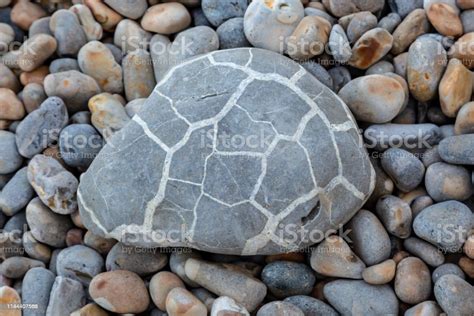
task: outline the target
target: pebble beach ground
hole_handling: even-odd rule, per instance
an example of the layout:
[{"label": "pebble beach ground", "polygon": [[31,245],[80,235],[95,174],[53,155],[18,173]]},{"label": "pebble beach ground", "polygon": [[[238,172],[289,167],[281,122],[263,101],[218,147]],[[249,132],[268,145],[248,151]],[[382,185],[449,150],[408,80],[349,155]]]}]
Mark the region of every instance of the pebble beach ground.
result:
[{"label": "pebble beach ground", "polygon": [[474,93],[474,0],[162,0],[56,0],[52,1],[0,0],[0,316],[101,316],[106,315],[203,316],[433,315],[474,316]]}]

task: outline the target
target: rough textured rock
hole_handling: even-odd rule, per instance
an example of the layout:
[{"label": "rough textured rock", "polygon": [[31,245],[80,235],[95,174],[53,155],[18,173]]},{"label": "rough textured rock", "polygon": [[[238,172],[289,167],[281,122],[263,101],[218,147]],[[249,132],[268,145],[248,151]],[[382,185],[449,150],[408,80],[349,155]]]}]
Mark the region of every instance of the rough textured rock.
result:
[{"label": "rough textured rock", "polygon": [[[331,91],[316,80],[297,64],[278,54],[257,49],[242,48],[208,54],[188,61],[174,68],[159,84],[140,112],[127,125],[114,135],[82,177],[78,193],[81,213],[85,226],[97,234],[118,239],[124,238],[138,246],[187,246],[209,251],[233,254],[270,254],[303,247],[302,240],[286,243],[287,239],[277,226],[300,223],[309,230],[318,229],[322,231],[346,221],[361,207],[373,189],[374,173],[360,141],[356,126],[347,108]],[[172,238],[151,238],[154,230],[176,231]],[[270,234],[283,234],[285,246],[277,244],[269,239]],[[212,146],[212,137],[227,138]],[[123,191],[114,186],[118,182],[126,183]],[[252,140],[246,144],[239,141],[241,137]],[[294,104],[291,112],[284,106],[289,103]],[[218,80],[222,76],[232,79],[225,82]],[[219,127],[216,136],[214,126]],[[157,111],[156,103],[162,104]]]}]

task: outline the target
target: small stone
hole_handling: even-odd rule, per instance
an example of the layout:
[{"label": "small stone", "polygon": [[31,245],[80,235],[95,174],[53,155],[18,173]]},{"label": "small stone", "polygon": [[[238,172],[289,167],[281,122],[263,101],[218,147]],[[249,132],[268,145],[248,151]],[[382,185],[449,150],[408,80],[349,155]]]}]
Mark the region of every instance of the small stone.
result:
[{"label": "small stone", "polygon": [[462,62],[467,68],[472,69],[474,66],[474,52],[469,48],[471,44],[474,40],[474,32],[465,34],[456,41],[449,51],[450,58],[455,58],[461,60]]},{"label": "small stone", "polygon": [[60,248],[66,246],[66,235],[68,230],[73,227],[73,225],[69,217],[57,214],[53,212],[41,202],[39,198],[34,198],[28,205],[26,209],[26,219],[31,230],[31,232],[35,239],[43,243],[51,246]]},{"label": "small stone", "polygon": [[312,270],[307,265],[293,262],[277,261],[266,265],[262,271],[261,278],[267,287],[270,293],[277,298],[281,299],[295,295],[309,295],[314,286],[316,278]]},{"label": "small stone", "polygon": [[414,199],[410,206],[411,206],[413,217],[413,218],[417,216],[423,209],[433,204],[434,204],[434,202],[431,198],[430,196],[426,195],[418,197],[415,199]]},{"label": "small stone", "polygon": [[293,296],[285,298],[283,302],[289,302],[303,311],[304,315],[318,315],[337,316],[338,314],[331,306],[317,299],[310,296],[300,295],[296,295],[298,296]]},{"label": "small stone", "polygon": [[[317,16],[325,19],[334,26],[336,24],[337,20],[329,14],[326,12],[324,8],[316,8],[308,6],[304,9],[305,16]],[[320,2],[321,6],[323,5]],[[312,2],[313,4],[316,2]]]},{"label": "small stone", "polygon": [[59,147],[62,159],[68,166],[80,168],[84,170],[90,165],[101,149],[103,145],[103,140],[99,133],[89,124],[70,124],[61,131],[59,139]]},{"label": "small stone", "polygon": [[447,137],[440,142],[438,150],[440,155],[443,160],[449,163],[454,164],[474,165],[474,134],[467,134],[465,135],[453,136]]},{"label": "small stone", "polygon": [[89,286],[89,292],[91,297],[98,305],[107,310],[116,313],[140,313],[145,311],[148,307],[150,301],[147,289],[142,279],[136,274],[132,272],[123,270],[117,270],[115,271],[105,272],[97,275],[93,278]]},{"label": "small stone", "polygon": [[135,99],[127,103],[127,104],[125,107],[126,112],[129,117],[131,118],[140,111],[144,104],[146,100],[145,98],[138,98],[140,99]]},{"label": "small stone", "polygon": [[377,28],[377,18],[371,12],[366,11],[355,13],[350,16],[350,21],[346,27],[348,39],[349,39],[350,43],[354,43],[365,33],[372,29]]},{"label": "small stone", "polygon": [[20,308],[16,307],[22,303],[21,298],[17,291],[15,289],[8,286],[0,286],[0,304],[2,307],[2,316],[22,316],[22,310]]},{"label": "small stone", "polygon": [[27,255],[33,259],[39,260],[46,264],[50,262],[51,256],[51,249],[46,245],[39,242],[35,239],[30,231],[23,234],[23,246],[25,251]]},{"label": "small stone", "polygon": [[95,18],[102,26],[104,30],[109,31],[113,31],[115,27],[123,18],[122,16],[113,10],[102,1],[100,0],[84,0],[84,4],[87,5],[92,12]]},{"label": "small stone", "polygon": [[381,285],[386,284],[392,281],[395,275],[396,268],[396,264],[394,260],[390,259],[378,264],[368,267],[362,272],[362,276],[365,282],[375,285]]},{"label": "small stone", "polygon": [[37,83],[43,85],[46,77],[49,73],[49,69],[47,65],[43,65],[30,72],[22,72],[20,75],[20,81],[23,85],[27,86],[25,85],[32,83]]},{"label": "small stone", "polygon": [[50,73],[54,73],[63,72],[71,70],[75,70],[80,71],[79,65],[77,60],[73,58],[60,58],[52,61],[49,67],[49,69]]},{"label": "small stone", "polygon": [[334,15],[338,17],[344,16],[360,11],[365,11],[376,12],[382,9],[384,5],[384,0],[322,0],[324,6]]},{"label": "small stone", "polygon": [[81,48],[78,54],[78,64],[83,73],[90,76],[96,80],[102,91],[112,93],[123,93],[122,68],[115,60],[113,55],[106,45],[98,41],[89,42]]},{"label": "small stone", "polygon": [[176,287],[170,291],[166,298],[166,310],[169,316],[203,316],[207,315],[207,309],[205,305],[200,301],[190,292],[184,288]]},{"label": "small stone", "polygon": [[[200,301],[204,303],[208,311],[211,311],[212,309],[213,304],[216,299],[216,297],[214,294],[203,288],[196,288],[191,290],[191,291]],[[232,300],[235,302],[233,299]]]},{"label": "small stone", "polygon": [[274,301],[269,303],[268,303],[261,307],[257,312],[256,316],[281,316],[285,315],[300,316],[304,316],[303,311],[294,305],[288,302],[282,301]]},{"label": "small stone", "polygon": [[15,173],[15,174],[0,192],[0,208],[4,214],[8,216],[12,216],[22,210],[30,201],[34,196],[34,191],[28,181],[27,176],[27,167],[24,167]]},{"label": "small stone", "polygon": [[45,264],[40,261],[25,257],[14,256],[6,259],[3,261],[0,267],[0,271],[3,276],[14,279],[20,278],[21,280],[27,271],[31,269],[36,267],[40,267],[44,268]]},{"label": "small stone", "polygon": [[422,259],[424,262],[433,267],[437,267],[443,264],[445,260],[445,258],[442,252],[431,244],[424,241],[415,237],[411,237],[406,239],[403,244],[406,250],[412,254]]},{"label": "small stone", "polygon": [[89,247],[94,249],[102,255],[106,255],[112,248],[117,242],[117,240],[104,238],[95,234],[90,231],[87,231],[84,236],[84,244]]},{"label": "small stone", "polygon": [[393,33],[393,32],[397,26],[401,23],[401,18],[399,14],[395,13],[392,12],[387,15],[381,19],[378,23],[378,27],[386,29],[389,33]]},{"label": "small stone", "polygon": [[201,259],[201,255],[197,252],[183,247],[182,251],[176,251],[171,253],[169,261],[170,268],[172,272],[179,276],[182,281],[187,285],[191,287],[199,287],[199,284],[193,281],[186,276],[185,269],[185,264],[187,260],[191,258],[196,259]]},{"label": "small stone", "polygon": [[239,271],[228,267],[228,265],[219,265],[195,259],[187,259],[185,266],[185,271],[188,278],[214,293],[220,296],[226,296],[230,297],[243,306],[252,313],[263,300],[267,292],[267,288],[262,282]]},{"label": "small stone", "polygon": [[46,16],[46,13],[39,5],[26,0],[21,0],[16,2],[11,11],[11,21],[20,27],[24,30],[28,30],[32,23],[36,20],[45,16]]},{"label": "small stone", "polygon": [[56,51],[57,45],[55,38],[49,35],[45,34],[38,34],[25,41],[19,49],[18,64],[21,70],[26,71],[32,71],[40,66]]},{"label": "small stone", "polygon": [[106,141],[116,132],[125,126],[130,120],[126,112],[124,107],[117,98],[108,93],[102,93],[92,97],[89,101],[89,109],[92,114],[91,121],[93,125],[101,134]]},{"label": "small stone", "polygon": [[404,316],[416,316],[441,315],[442,311],[438,304],[434,301],[426,301],[416,305],[409,309],[405,312]]},{"label": "small stone", "polygon": [[91,113],[88,111],[79,111],[81,112],[77,112],[70,117],[70,123],[73,124],[91,124]]},{"label": "small stone", "polygon": [[[389,236],[385,230],[382,224],[374,214],[365,210],[360,210],[351,220],[348,224],[348,228],[352,230],[349,234],[349,238],[353,241],[353,249],[356,255],[363,260],[366,265],[371,266],[381,262],[389,258],[391,249]],[[373,237],[377,235],[377,239]]]},{"label": "small stone", "polygon": [[45,315],[52,287],[55,280],[55,275],[51,271],[41,267],[37,267],[29,270],[24,276],[22,286],[22,304],[36,304],[37,308],[33,309],[23,309],[23,316],[38,316]]},{"label": "small stone", "polygon": [[229,49],[243,47],[249,47],[250,44],[245,36],[244,29],[244,19],[240,17],[236,17],[228,20],[219,26],[216,31],[219,37],[219,41],[220,49]]},{"label": "small stone", "polygon": [[148,31],[166,35],[177,33],[187,28],[191,23],[191,16],[185,6],[177,2],[172,2],[170,3],[166,3],[158,4],[148,8],[142,18],[141,23],[142,28]]},{"label": "small stone", "polygon": [[389,233],[399,238],[404,239],[409,237],[411,233],[412,216],[412,212],[410,208],[409,204],[397,197],[389,195],[387,195],[380,198],[377,203],[376,208],[376,212],[381,221]]},{"label": "small stone", "polygon": [[343,238],[336,236],[329,236],[312,251],[310,261],[312,269],[316,271],[316,272],[325,276],[358,279],[362,279],[362,271],[366,268],[365,263],[354,254],[348,244],[344,240]]},{"label": "small stone", "polygon": [[84,286],[88,286],[94,277],[103,271],[104,267],[104,261],[101,255],[91,248],[81,245],[77,245],[66,248],[59,253],[57,260],[57,265],[56,267],[58,276],[66,277],[81,282]]},{"label": "small stone", "polygon": [[25,114],[25,110],[22,102],[18,98],[13,91],[7,88],[0,88],[0,119],[5,120],[19,120],[23,118]]},{"label": "small stone", "polygon": [[69,316],[107,316],[109,315],[106,311],[96,304],[92,303],[90,303],[70,314],[72,315]]},{"label": "small stone", "polygon": [[340,313],[344,315],[351,315],[355,314],[362,315],[397,315],[399,310],[399,306],[397,298],[389,285],[379,285],[377,286],[368,284],[363,281],[355,280],[337,280],[328,283],[324,287],[324,295],[332,306]]},{"label": "small stone", "polygon": [[442,162],[438,162],[429,166],[426,172],[425,180],[425,184],[428,194],[437,202],[452,200],[457,200],[461,201],[465,200],[471,196],[472,192],[471,173],[463,167],[449,164]]},{"label": "small stone", "polygon": [[66,243],[67,247],[71,247],[77,245],[82,245],[83,242],[82,241],[84,235],[84,231],[82,229],[78,228],[73,228],[68,231],[66,235]]},{"label": "small stone", "polygon": [[38,34],[44,34],[53,36],[53,35],[50,29],[49,25],[51,18],[50,16],[46,16],[36,20],[32,23],[28,31],[28,37],[30,38]]},{"label": "small stone", "polygon": [[50,20],[50,28],[54,35],[57,41],[57,52],[59,56],[75,56],[79,52],[80,48],[87,43],[87,38],[85,33],[82,28],[76,15],[71,11],[62,9],[62,10],[55,11]]},{"label": "small stone", "polygon": [[22,92],[22,100],[27,113],[30,113],[39,108],[42,103],[47,99],[44,89],[42,85],[37,83],[28,83],[24,88]]},{"label": "small stone", "polygon": [[231,297],[221,296],[215,300],[212,306],[211,314],[209,315],[214,316],[228,315],[235,316],[250,316],[247,310],[242,306],[235,302]]},{"label": "small stone", "polygon": [[462,26],[464,33],[469,33],[474,32],[474,10],[465,10],[467,11],[463,11],[460,16],[462,22]]},{"label": "small stone", "polygon": [[291,58],[301,60],[306,60],[323,53],[326,45],[329,39],[329,34],[331,30],[331,24],[326,20],[320,17],[314,16],[305,16],[300,22],[291,35],[288,37],[286,45],[286,52]]},{"label": "small stone", "polygon": [[[421,238],[448,252],[456,252],[463,246],[464,242],[467,238],[469,231],[474,227],[474,216],[469,208],[463,203],[456,201],[446,201],[429,206],[420,212],[413,222],[413,228],[416,235]],[[456,229],[456,237],[453,236],[453,229]]]},{"label": "small stone", "polygon": [[153,64],[150,54],[146,51],[141,49],[138,49],[127,54],[124,58],[122,62],[125,94],[128,101],[130,101],[139,98],[147,98],[151,93],[155,87],[156,83],[154,75]]},{"label": "small stone", "polygon": [[432,276],[433,283],[436,283],[442,276],[451,274],[460,277],[461,279],[465,279],[465,275],[464,273],[458,265],[451,263],[447,263],[439,266],[433,271]]},{"label": "small stone", "polygon": [[124,54],[131,52],[137,49],[146,49],[150,40],[152,35],[148,32],[143,29],[138,23],[132,20],[124,19],[118,24],[114,33],[114,44],[124,52]]},{"label": "small stone", "polygon": [[148,6],[147,1],[145,0],[127,1],[129,0],[105,0],[104,2],[121,15],[131,19],[137,19],[143,16]]},{"label": "small stone", "polygon": [[397,187],[404,192],[408,192],[416,188],[423,180],[425,172],[425,168],[422,162],[413,154],[405,150],[397,148],[390,148],[382,155],[382,166],[385,171],[392,179]]},{"label": "small stone", "polygon": [[419,36],[428,32],[430,28],[430,25],[426,15],[425,10],[420,8],[412,11],[398,26],[393,33],[393,46],[391,51],[393,55],[397,55],[404,52]]},{"label": "small stone", "polygon": [[36,155],[30,162],[28,166],[28,180],[37,193],[43,203],[52,209],[56,213],[64,215],[73,213],[77,210],[76,191],[77,191],[78,181],[74,175],[68,171],[57,161],[53,158],[48,157],[44,155]]},{"label": "small stone", "polygon": [[445,3],[435,3],[430,5],[426,12],[428,18],[431,23],[438,32],[443,35],[448,36],[457,37],[463,34],[463,28],[461,20],[457,11],[451,6]]},{"label": "small stone", "polygon": [[166,298],[169,292],[173,289],[178,287],[185,288],[184,284],[178,276],[170,272],[162,271],[153,276],[151,280],[149,285],[150,295],[152,300],[157,307],[161,310],[166,310]]},{"label": "small stone", "polygon": [[5,88],[13,91],[14,92],[19,92],[20,90],[20,82],[19,82],[17,77],[10,68],[1,63],[0,64],[0,88]]},{"label": "small stone", "polygon": [[246,0],[227,1],[211,0],[202,0],[201,3],[202,9],[207,19],[213,26],[218,27],[227,20],[237,17],[243,17],[246,12],[248,4]]},{"label": "small stone", "polygon": [[126,246],[121,243],[116,243],[106,257],[106,267],[107,271],[120,270],[127,270],[136,273],[141,276],[146,276],[157,272],[167,265],[168,261],[166,254],[162,254],[159,248],[142,248],[130,246]]},{"label": "small stone", "polygon": [[366,75],[378,74],[381,75],[389,73],[393,73],[395,72],[393,64],[387,61],[382,60],[376,63],[370,67],[366,70]]},{"label": "small stone", "polygon": [[378,61],[389,52],[393,44],[393,37],[388,31],[382,28],[375,28],[368,31],[361,36],[354,45],[352,52],[352,56],[349,61],[349,65],[361,69],[367,69]]},{"label": "small stone", "polygon": [[251,2],[248,8],[245,12],[244,21],[244,31],[249,42],[255,47],[261,48],[281,53],[284,53],[286,38],[290,36],[303,18],[304,16],[304,8],[300,0],[294,0],[286,1],[284,7],[272,1],[258,0]]},{"label": "small stone", "polygon": [[46,93],[49,97],[54,96],[60,97],[64,101],[67,106],[68,111],[72,114],[79,111],[87,110],[87,103],[90,98],[100,92],[100,88],[96,81],[91,77],[75,70],[66,71],[50,74],[44,79],[44,88]]},{"label": "small stone", "polygon": [[466,273],[469,278],[474,278],[474,260],[467,257],[461,257],[459,260],[458,264],[461,269]]},{"label": "small stone", "polygon": [[322,66],[314,61],[310,60],[311,61],[306,61],[301,63],[301,67],[302,66],[311,74],[322,83],[326,86],[332,90],[333,88],[334,90],[333,84],[333,80],[331,76],[327,70]]},{"label": "small stone", "polygon": [[337,62],[342,63],[347,63],[352,55],[352,50],[349,41],[345,32],[343,28],[338,23],[332,27],[329,38],[329,48],[333,57]]},{"label": "small stone", "polygon": [[474,314],[474,301],[472,300],[474,289],[468,282],[455,275],[443,275],[435,284],[434,289],[434,294],[443,311],[450,315],[470,315]]},{"label": "small stone", "polygon": [[474,259],[474,235],[470,235],[466,241],[463,248],[464,253],[466,254],[469,258]]},{"label": "small stone", "polygon": [[191,12],[193,23],[196,26],[211,26],[210,22],[207,19],[201,7],[197,7],[192,9]]},{"label": "small stone", "polygon": [[49,300],[48,306],[46,312],[46,316],[66,315],[70,315],[71,313],[85,305],[86,299],[86,294],[81,283],[75,280],[61,276],[57,276],[53,284],[50,295]]},{"label": "small stone", "polygon": [[449,62],[446,70],[439,85],[440,105],[444,114],[449,117],[455,117],[462,106],[471,100],[473,82],[473,78],[470,71],[457,59],[453,58]]},{"label": "small stone", "polygon": [[457,135],[462,134],[470,134],[474,133],[474,102],[468,102],[461,107],[456,117],[456,120],[454,128]]},{"label": "small stone", "polygon": [[378,75],[370,75],[357,78],[351,81],[340,90],[338,94],[341,99],[347,104],[354,114],[357,119],[362,121],[374,123],[382,123],[390,121],[400,112],[405,100],[405,93],[401,84],[396,80],[386,76]]},{"label": "small stone", "polygon": [[86,5],[80,4],[74,4],[69,10],[76,14],[79,21],[86,36],[88,41],[92,41],[101,39],[103,34],[103,30],[101,25],[96,21],[90,9]]},{"label": "small stone", "polygon": [[13,28],[8,24],[4,23],[0,23],[0,45],[3,49],[8,48],[11,43],[15,38],[15,32]]},{"label": "small stone", "polygon": [[421,8],[423,8],[423,0],[414,0],[410,1],[400,0],[389,0],[388,3],[392,11],[398,13],[402,18],[406,17],[409,13],[416,9]]},{"label": "small stone", "polygon": [[397,266],[394,289],[399,299],[408,304],[417,304],[429,298],[431,291],[431,276],[428,268],[423,261],[415,257],[409,257],[402,260]]}]

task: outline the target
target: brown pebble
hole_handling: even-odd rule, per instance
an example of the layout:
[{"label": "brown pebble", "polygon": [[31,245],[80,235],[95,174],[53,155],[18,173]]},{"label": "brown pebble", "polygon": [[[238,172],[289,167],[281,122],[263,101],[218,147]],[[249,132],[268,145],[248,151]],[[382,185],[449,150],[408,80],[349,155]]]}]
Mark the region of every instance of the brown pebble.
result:
[{"label": "brown pebble", "polygon": [[18,120],[22,119],[25,115],[25,110],[22,102],[21,102],[13,91],[7,88],[0,88],[0,119],[5,120]]},{"label": "brown pebble", "polygon": [[386,30],[382,28],[375,28],[364,33],[356,42],[352,50],[352,56],[349,61],[349,65],[361,69],[366,69],[376,63],[392,49],[393,41],[392,35]]},{"label": "brown pebble", "polygon": [[440,106],[444,114],[449,117],[455,117],[460,108],[465,104],[471,100],[473,80],[471,72],[464,66],[460,60],[453,58],[449,62],[446,70],[439,85]]},{"label": "brown pebble", "polygon": [[13,306],[13,308],[8,308],[8,305],[10,304],[14,305],[21,304],[21,300],[20,296],[17,291],[13,288],[8,286],[3,286],[1,287],[0,288],[0,306],[2,306],[2,308],[0,314],[3,316],[21,316],[22,314],[21,309],[17,307]]},{"label": "brown pebble", "polygon": [[66,241],[67,247],[71,247],[75,245],[79,245],[84,243],[83,242],[84,231],[78,228],[73,228],[68,231],[66,235]]},{"label": "brown pebble", "polygon": [[10,15],[12,22],[16,24],[24,30],[28,30],[31,25],[34,21],[43,17],[47,15],[45,11],[39,5],[32,2],[28,0],[19,0],[13,7]]},{"label": "brown pebble", "polygon": [[460,257],[459,263],[458,263],[460,267],[470,278],[474,278],[474,259],[473,259],[466,257],[462,257],[461,259]]},{"label": "brown pebble", "polygon": [[19,81],[17,77],[12,71],[12,70],[5,65],[1,63],[0,64],[0,88],[6,88],[10,89],[16,93],[20,91],[20,85]]},{"label": "brown pebble", "polygon": [[396,261],[390,259],[383,262],[373,266],[367,268],[362,272],[362,276],[365,281],[370,284],[379,285],[388,283],[393,280],[396,270]]},{"label": "brown pebble", "polygon": [[464,245],[463,250],[464,252],[469,258],[474,259],[474,235],[470,235],[467,239]]},{"label": "brown pebble", "polygon": [[166,300],[169,293],[173,289],[178,287],[185,288],[185,285],[177,275],[171,272],[166,271],[162,271],[154,275],[150,281],[149,288],[151,299],[160,310],[166,310]]},{"label": "brown pebble", "polygon": [[462,106],[457,114],[455,123],[454,128],[455,134],[459,135],[462,134],[469,134],[474,133],[474,102],[468,102]]},{"label": "brown pebble", "polygon": [[288,39],[287,46],[287,53],[291,58],[299,60],[306,60],[323,53],[326,45],[329,39],[329,35],[331,30],[331,24],[326,19],[316,16],[306,16],[301,20],[296,28]]},{"label": "brown pebble", "polygon": [[450,5],[445,3],[433,3],[427,10],[427,16],[429,20],[436,30],[442,35],[456,37],[460,36],[463,32],[463,28],[461,20],[458,14],[454,8]]},{"label": "brown pebble", "polygon": [[56,51],[57,45],[56,39],[50,35],[40,33],[40,34],[35,35],[24,42],[20,48],[20,54],[18,57],[18,65],[20,69],[27,72],[32,71],[40,66]]},{"label": "brown pebble", "polygon": [[78,310],[70,314],[72,315],[69,316],[106,316],[110,315],[106,311],[96,304],[94,303],[89,303]]},{"label": "brown pebble", "polygon": [[167,296],[166,301],[166,310],[169,316],[207,316],[207,309],[205,305],[200,301],[190,292],[184,288],[178,287],[171,290]]},{"label": "brown pebble", "polygon": [[411,255],[408,252],[404,251],[399,251],[395,253],[392,259],[394,260],[396,264],[397,264],[405,258],[409,257]]},{"label": "brown pebble", "polygon": [[120,14],[113,10],[105,4],[100,0],[83,0],[84,4],[88,6],[95,18],[95,20],[101,24],[104,30],[109,31],[113,31],[115,27],[123,18]]},{"label": "brown pebble", "polygon": [[398,263],[395,279],[395,283],[394,288],[398,298],[404,302],[410,304],[416,304],[428,299],[431,293],[432,286],[431,281],[431,274],[428,268],[424,262],[418,258],[414,257],[407,257]]},{"label": "brown pebble", "polygon": [[44,80],[45,78],[49,73],[49,67],[45,65],[39,67],[32,71],[28,72],[22,72],[20,75],[20,80],[21,84],[25,86],[31,83],[37,83],[43,85]]},{"label": "brown pebble", "polygon": [[474,41],[474,32],[465,34],[458,39],[450,49],[449,52],[450,57],[458,59],[462,61],[464,65],[470,69],[474,68],[474,51],[472,48]]},{"label": "brown pebble", "polygon": [[393,33],[393,46],[391,52],[395,55],[402,53],[415,41],[417,37],[428,32],[430,27],[427,17],[424,9],[416,9],[411,12],[398,26]]},{"label": "brown pebble", "polygon": [[148,31],[166,35],[177,33],[187,28],[191,23],[191,16],[186,8],[183,4],[176,2],[171,2],[169,3],[164,3],[155,5],[147,9],[141,20],[141,26]]}]

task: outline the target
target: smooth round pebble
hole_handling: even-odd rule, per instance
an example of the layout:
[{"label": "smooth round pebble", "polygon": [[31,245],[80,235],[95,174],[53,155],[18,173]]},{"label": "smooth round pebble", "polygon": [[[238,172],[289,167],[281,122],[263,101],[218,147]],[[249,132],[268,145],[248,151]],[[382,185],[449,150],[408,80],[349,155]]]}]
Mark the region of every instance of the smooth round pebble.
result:
[{"label": "smooth round pebble", "polygon": [[177,2],[172,2],[170,3],[164,3],[155,5],[147,9],[141,20],[141,25],[144,30],[161,34],[167,35],[179,32],[187,28],[191,23],[191,16],[185,6]]},{"label": "smooth round pebble", "polygon": [[447,263],[439,266],[433,271],[432,276],[433,283],[436,283],[442,276],[451,274],[460,277],[461,279],[465,279],[465,275],[464,273],[458,265],[451,263]]},{"label": "smooth round pebble", "polygon": [[443,264],[445,260],[445,258],[442,252],[431,244],[425,241],[415,237],[411,237],[403,241],[405,242],[403,244],[407,251],[423,260],[424,262],[433,267],[437,267]]},{"label": "smooth round pebble", "polygon": [[293,262],[277,261],[278,262],[273,262],[265,266],[261,276],[262,280],[268,288],[269,292],[277,298],[284,298],[295,295],[308,295],[311,291],[315,283],[316,279],[312,270],[307,265]]},{"label": "smooth round pebble", "polygon": [[396,294],[401,301],[410,304],[416,304],[428,299],[431,293],[431,288],[432,288],[430,271],[424,262],[418,258],[414,257],[407,257],[398,263],[394,283],[394,287]]},{"label": "smooth round pebble", "polygon": [[85,286],[88,286],[94,277],[103,271],[104,267],[104,261],[101,255],[91,248],[81,245],[76,245],[71,247],[66,248],[59,253],[57,260],[57,265],[56,267],[58,276],[61,276],[73,279],[80,282]]},{"label": "smooth round pebble", "polygon": [[376,212],[379,218],[389,233],[397,237],[404,239],[409,237],[411,233],[412,216],[412,212],[408,203],[397,197],[388,195],[380,198],[376,206]]},{"label": "smooth round pebble", "polygon": [[207,19],[213,26],[218,27],[227,20],[237,17],[243,17],[246,12],[248,4],[247,0],[221,1],[223,0],[202,0],[201,5],[203,12]]},{"label": "smooth round pebble", "polygon": [[141,276],[149,275],[157,272],[167,265],[168,261],[168,257],[164,254],[160,252],[160,248],[143,248],[131,246],[127,246],[119,242],[115,244],[107,255],[106,266],[107,271],[120,270],[127,270],[136,273]]},{"label": "smooth round pebble", "polygon": [[228,20],[219,26],[216,31],[219,37],[219,49],[229,49],[243,47],[249,47],[250,44],[245,36],[244,29],[244,19],[240,17],[236,17]]},{"label": "smooth round pebble", "polygon": [[59,138],[59,148],[62,160],[69,166],[85,169],[89,166],[102,148],[104,142],[100,134],[90,124],[72,124],[65,127],[61,132]]},{"label": "smooth round pebble", "polygon": [[397,148],[391,148],[384,152],[381,160],[383,169],[392,179],[397,187],[404,192],[408,192],[416,188],[423,180],[425,172],[425,168],[422,162],[413,154],[405,150]]},{"label": "smooth round pebble", "polygon": [[438,279],[434,286],[434,294],[438,303],[439,303],[442,309],[449,315],[470,315],[474,314],[474,300],[472,300],[474,289],[468,282],[455,275],[447,274]]},{"label": "smooth round pebble", "polygon": [[394,260],[390,259],[381,263],[368,267],[362,272],[362,276],[365,282],[375,285],[381,285],[386,284],[392,281],[395,276],[396,268],[396,264]]}]

